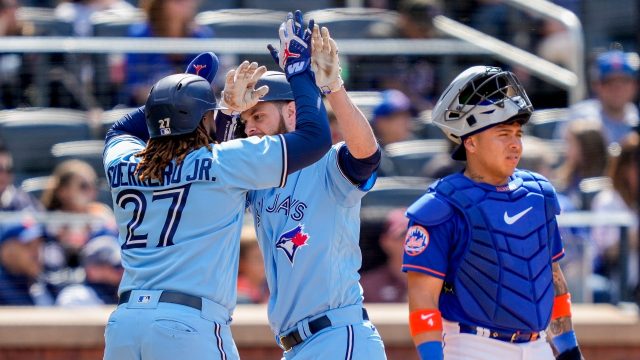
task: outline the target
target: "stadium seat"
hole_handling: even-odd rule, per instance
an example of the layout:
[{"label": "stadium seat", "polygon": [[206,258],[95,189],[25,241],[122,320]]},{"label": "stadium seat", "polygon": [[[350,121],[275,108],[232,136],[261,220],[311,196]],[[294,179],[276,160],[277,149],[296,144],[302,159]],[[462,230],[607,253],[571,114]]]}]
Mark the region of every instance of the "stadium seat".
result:
[{"label": "stadium seat", "polygon": [[124,37],[128,36],[129,28],[132,24],[144,22],[146,17],[144,13],[141,9],[137,8],[136,9],[118,10],[107,10],[95,12],[91,17],[91,22],[93,26],[93,30],[94,36],[105,36]]},{"label": "stadium seat", "polygon": [[92,166],[96,172],[97,176],[101,178],[105,176],[105,174],[102,159],[102,154],[104,147],[104,141],[100,140],[80,140],[55,144],[51,149],[51,153],[55,159],[55,163],[57,164],[70,159],[78,159],[86,162]]},{"label": "stadium seat", "polygon": [[85,112],[79,110],[52,108],[28,108],[22,109],[0,111],[0,137],[12,154],[14,159],[14,168],[16,172],[37,174],[50,172],[55,164],[54,158],[51,152],[51,148],[55,144],[67,141],[90,139],[90,128],[87,121]]},{"label": "stadium seat", "polygon": [[332,0],[299,1],[295,2],[295,6],[291,0],[240,0],[241,7],[246,8],[263,8],[271,10],[275,10],[289,12],[298,9],[306,13],[306,12],[317,9],[329,8],[335,6],[336,1]]},{"label": "stadium seat", "polygon": [[396,12],[387,10],[370,8],[363,8],[356,7],[352,8],[327,8],[320,10],[312,11],[305,14],[305,19],[314,19],[316,23],[329,27],[332,38],[341,39],[351,39],[366,38],[370,36],[370,27],[376,24],[389,24],[391,27],[397,20],[398,15]]},{"label": "stadium seat", "polygon": [[595,197],[599,192],[612,186],[611,179],[606,176],[599,176],[597,177],[591,177],[582,179],[579,184],[579,188],[581,197],[581,209],[586,211],[591,210],[591,205]]},{"label": "stadium seat", "polygon": [[388,144],[385,148],[386,153],[393,163],[396,173],[401,176],[422,176],[424,165],[436,155],[442,153],[446,153],[450,150],[447,140],[434,140],[424,139],[422,140],[412,140],[399,142]]},{"label": "stadium seat", "polygon": [[244,9],[228,9],[212,11],[205,11],[196,15],[196,22],[201,25],[210,27],[214,32],[215,38],[277,38],[277,30],[279,26],[285,18],[286,13],[279,11],[260,9],[246,8]]},{"label": "stadium seat", "polygon": [[567,119],[567,108],[554,108],[552,109],[544,109],[535,111],[532,116],[528,125],[524,129],[531,135],[544,139],[553,139],[556,130],[559,125]]},{"label": "stadium seat", "polygon": [[37,36],[71,36],[73,33],[73,24],[70,22],[58,19],[51,8],[41,7],[23,7],[18,8],[17,15],[18,19],[33,29],[33,34]]}]

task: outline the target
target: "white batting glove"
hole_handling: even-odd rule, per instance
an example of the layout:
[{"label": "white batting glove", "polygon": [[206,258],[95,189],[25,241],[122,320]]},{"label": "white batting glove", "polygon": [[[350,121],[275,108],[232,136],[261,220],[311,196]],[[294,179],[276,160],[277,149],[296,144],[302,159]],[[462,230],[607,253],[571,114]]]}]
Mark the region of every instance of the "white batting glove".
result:
[{"label": "white batting glove", "polygon": [[265,66],[260,66],[255,62],[250,63],[246,60],[235,69],[230,70],[227,74],[221,102],[222,111],[227,114],[237,114],[249,109],[257,104],[260,99],[268,93],[269,89],[266,85],[255,90],[255,85],[259,79],[267,70]]},{"label": "white batting glove", "polygon": [[324,95],[341,90],[344,83],[340,75],[341,69],[338,54],[338,50],[336,42],[330,36],[329,30],[325,27],[320,28],[315,24],[312,34],[312,59],[311,63],[312,69],[315,75],[316,84]]}]

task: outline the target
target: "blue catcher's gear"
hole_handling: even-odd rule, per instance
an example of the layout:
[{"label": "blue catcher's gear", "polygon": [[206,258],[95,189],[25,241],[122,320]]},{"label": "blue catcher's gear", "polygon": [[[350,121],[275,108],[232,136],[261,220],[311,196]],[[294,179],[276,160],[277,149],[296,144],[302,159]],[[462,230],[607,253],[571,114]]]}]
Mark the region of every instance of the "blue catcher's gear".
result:
[{"label": "blue catcher's gear", "polygon": [[181,135],[190,133],[196,130],[206,112],[216,109],[216,101],[210,84],[205,78],[190,74],[174,74],[166,77],[158,81],[152,88],[145,105],[145,116],[150,138]]},{"label": "blue catcher's gear", "polygon": [[[446,274],[445,287],[440,302],[443,307],[443,316],[448,316],[446,309],[450,301],[443,298],[453,295],[463,311],[462,318],[447,319],[476,326],[513,331],[543,331],[549,324],[554,295],[552,283],[552,261],[559,257],[562,253],[556,255],[552,242],[557,228],[555,217],[559,212],[559,205],[554,190],[548,181],[539,175],[525,171],[516,171],[508,185],[500,187],[474,182],[460,173],[449,176],[435,183],[425,195],[408,209],[407,216],[415,223],[426,225],[441,223],[452,215],[447,205],[457,210],[466,226],[468,239],[463,240],[458,265],[452,264],[453,274]],[[411,270],[412,266],[405,263],[404,269]],[[438,215],[433,214],[434,209],[439,210]]]}]

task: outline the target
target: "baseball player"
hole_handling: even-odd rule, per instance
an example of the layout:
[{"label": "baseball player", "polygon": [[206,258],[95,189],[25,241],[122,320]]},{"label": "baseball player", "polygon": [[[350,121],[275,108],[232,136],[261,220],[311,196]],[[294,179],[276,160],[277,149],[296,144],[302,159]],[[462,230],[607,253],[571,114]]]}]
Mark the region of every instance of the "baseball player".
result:
[{"label": "baseball player", "polygon": [[[140,116],[126,116],[115,124],[107,134],[104,152],[104,165],[111,188],[121,247],[124,273],[119,290],[119,305],[109,318],[105,333],[106,343],[104,359],[238,359],[238,354],[229,327],[232,311],[235,307],[239,241],[248,190],[285,186],[287,176],[320,159],[330,148],[330,133],[324,109],[309,66],[310,51],[296,51],[301,45],[292,41],[286,49],[297,54],[284,63],[296,71],[287,72],[297,112],[297,129],[292,133],[231,141],[221,144],[213,143],[209,135],[214,129],[212,110],[217,106],[209,81],[199,76],[188,74],[166,76],[154,85],[145,104],[145,124]],[[237,69],[238,76],[257,79],[267,69],[244,63]],[[264,89],[247,94],[257,98],[268,90]]]},{"label": "baseball player", "polygon": [[[270,294],[268,309],[269,321],[278,343],[284,350],[284,359],[385,359],[383,342],[362,305],[363,295],[358,273],[361,263],[359,244],[359,222],[360,200],[373,185],[376,178],[375,172],[380,160],[380,150],[367,120],[356,106],[352,103],[343,86],[336,46],[327,29],[314,26],[312,41],[312,65],[318,86],[326,96],[335,113],[346,142],[336,144],[323,158],[309,167],[291,174],[285,187],[252,191],[248,198],[255,222],[255,228],[263,255]],[[230,109],[240,113],[246,134],[251,139],[290,132],[298,128],[291,86],[286,82],[287,34],[296,33],[302,22],[302,14],[297,11],[294,19],[290,14],[280,31],[282,53],[269,46],[274,58],[285,70],[285,74],[278,72],[268,72],[255,84],[249,84],[248,88],[267,85],[271,91],[258,102],[245,102],[243,93],[248,84],[235,81],[232,72],[227,78],[223,98]]]},{"label": "baseball player", "polygon": [[407,214],[410,221],[404,245],[403,271],[408,273],[410,331],[421,359],[459,359],[470,360],[553,359],[554,355],[546,339],[549,334],[558,359],[580,359],[581,355],[571,323],[570,295],[558,262],[564,254],[556,218],[560,211],[555,191],[546,179],[534,172],[516,170],[522,151],[522,127],[530,118],[533,108],[526,94],[513,73],[495,67],[474,66],[459,74],[442,94],[433,111],[433,122],[458,146],[451,157],[457,160],[466,160],[466,169],[435,182],[421,198],[409,207]]}]

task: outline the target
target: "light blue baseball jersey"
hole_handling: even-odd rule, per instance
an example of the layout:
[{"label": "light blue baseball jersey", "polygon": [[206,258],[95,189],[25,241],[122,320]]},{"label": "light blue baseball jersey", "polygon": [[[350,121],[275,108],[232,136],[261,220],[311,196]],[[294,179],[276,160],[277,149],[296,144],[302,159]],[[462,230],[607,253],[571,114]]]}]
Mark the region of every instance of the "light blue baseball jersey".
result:
[{"label": "light blue baseball jersey", "polygon": [[358,273],[362,260],[359,246],[360,216],[360,200],[375,183],[375,172],[363,187],[355,185],[343,174],[338,164],[338,151],[343,142],[332,147],[323,158],[314,164],[297,172],[290,174],[285,187],[250,192],[249,201],[261,250],[264,258],[266,274],[270,292],[268,311],[270,325],[275,334],[280,334],[301,320],[330,309],[362,303],[363,295]]},{"label": "light blue baseball jersey", "polygon": [[173,163],[165,169],[163,186],[157,181],[139,181],[134,174],[135,167],[141,159],[132,155],[145,148],[145,142],[132,136],[120,135],[108,140],[104,152],[104,165],[110,185],[119,232],[124,272],[118,293],[134,289],[172,290],[207,298],[231,310],[235,307],[240,235],[248,190],[282,186],[286,175],[283,136],[254,137],[212,145],[212,151],[204,147],[188,154],[181,165],[177,166]]}]

